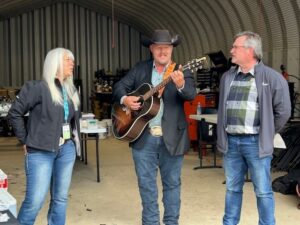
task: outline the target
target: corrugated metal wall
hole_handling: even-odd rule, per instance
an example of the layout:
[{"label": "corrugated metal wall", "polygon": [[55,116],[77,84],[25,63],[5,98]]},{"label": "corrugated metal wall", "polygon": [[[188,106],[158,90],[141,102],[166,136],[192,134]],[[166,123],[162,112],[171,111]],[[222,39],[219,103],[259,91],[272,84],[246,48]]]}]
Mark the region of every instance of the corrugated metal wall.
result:
[{"label": "corrugated metal wall", "polygon": [[35,79],[40,79],[42,75],[42,69],[45,56],[50,49],[57,47],[64,47],[69,49],[75,54],[75,63],[80,69],[79,73],[83,83],[83,100],[85,110],[89,108],[89,104],[88,100],[93,86],[94,72],[102,68],[114,74],[117,68],[131,68],[137,61],[149,57],[148,49],[141,47],[140,42],[141,33],[127,25],[114,21],[114,26],[112,26],[112,19],[71,3],[57,3],[50,6],[38,9],[0,22],[0,49],[0,86],[21,86],[25,81]]},{"label": "corrugated metal wall", "polygon": [[[280,65],[285,64],[289,74],[300,78],[300,0],[165,0],[161,1],[150,0],[56,0],[53,2],[62,2],[66,1],[74,3],[55,3],[54,5],[4,20],[0,21],[0,85],[20,85],[24,80],[39,77],[38,71],[41,71],[43,57],[49,49],[58,45],[64,45],[74,51],[78,63],[81,67],[81,73],[86,76],[84,82],[87,92],[90,87],[94,71],[103,67],[112,70],[118,67],[124,67],[148,56],[148,50],[140,46],[140,33],[150,35],[154,29],[161,28],[169,29],[172,34],[180,34],[183,39],[183,43],[175,49],[175,61],[182,63],[196,57],[200,57],[209,52],[222,50],[228,58],[234,35],[238,32],[245,30],[251,30],[260,34],[263,40],[264,63],[280,71]],[[21,7],[17,7],[22,0],[5,0],[7,7],[0,7],[7,13],[9,6],[21,11]],[[26,0],[27,3],[51,4],[51,0]],[[112,44],[112,11],[116,19],[114,41]],[[299,81],[291,76],[290,81],[295,82],[296,91],[300,91]],[[111,48],[114,42],[116,48]],[[11,1],[16,2],[10,6]],[[0,19],[5,17],[4,13]]]}]

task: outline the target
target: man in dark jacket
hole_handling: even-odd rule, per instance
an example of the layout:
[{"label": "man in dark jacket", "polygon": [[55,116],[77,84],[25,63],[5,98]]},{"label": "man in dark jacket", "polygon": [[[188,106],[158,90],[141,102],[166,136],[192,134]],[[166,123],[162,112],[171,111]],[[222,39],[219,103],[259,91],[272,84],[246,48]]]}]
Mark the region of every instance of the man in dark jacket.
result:
[{"label": "man in dark jacket", "polygon": [[159,210],[157,201],[158,195],[157,185],[156,181],[158,167],[160,170],[163,188],[163,201],[165,209],[163,219],[164,224],[171,225],[177,225],[180,212],[180,195],[181,179],[180,179],[184,153],[189,149],[189,141],[186,121],[183,107],[184,101],[194,99],[196,92],[193,76],[189,70],[182,72],[180,66],[178,70],[175,69],[171,59],[173,48],[179,44],[180,40],[178,35],[172,38],[167,30],[156,30],[151,39],[144,39],[143,44],[149,48],[153,56],[153,60],[144,61],[136,64],[123,79],[116,84],[113,90],[113,95],[114,101],[123,104],[130,111],[140,110],[142,106],[139,96],[131,96],[127,94],[138,88],[144,83],[148,83],[155,86],[163,81],[164,77],[170,76],[172,81],[167,84],[164,89],[160,89],[159,108],[157,115],[151,120],[137,139],[131,143],[133,159],[134,161],[143,208],[142,217],[142,225],[156,225],[160,224]]}]

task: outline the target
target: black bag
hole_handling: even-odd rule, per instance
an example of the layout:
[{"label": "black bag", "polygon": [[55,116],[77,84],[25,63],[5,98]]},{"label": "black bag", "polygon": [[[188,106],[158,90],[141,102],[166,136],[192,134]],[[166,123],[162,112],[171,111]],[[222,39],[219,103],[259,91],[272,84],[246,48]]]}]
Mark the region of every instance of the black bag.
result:
[{"label": "black bag", "polygon": [[297,184],[300,185],[300,169],[294,169],[296,170],[292,170],[287,174],[283,176],[276,178],[272,183],[272,188],[274,192],[279,192],[286,195],[290,195],[290,194],[294,195],[298,194],[296,192],[296,186]]}]

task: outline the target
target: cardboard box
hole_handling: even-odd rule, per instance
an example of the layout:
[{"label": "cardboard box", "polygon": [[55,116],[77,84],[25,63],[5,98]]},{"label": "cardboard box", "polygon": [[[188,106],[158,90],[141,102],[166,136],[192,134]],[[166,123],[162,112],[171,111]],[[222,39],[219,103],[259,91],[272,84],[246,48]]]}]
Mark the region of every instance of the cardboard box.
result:
[{"label": "cardboard box", "polygon": [[8,181],[7,176],[0,168],[0,189],[4,189],[7,190],[8,188]]}]

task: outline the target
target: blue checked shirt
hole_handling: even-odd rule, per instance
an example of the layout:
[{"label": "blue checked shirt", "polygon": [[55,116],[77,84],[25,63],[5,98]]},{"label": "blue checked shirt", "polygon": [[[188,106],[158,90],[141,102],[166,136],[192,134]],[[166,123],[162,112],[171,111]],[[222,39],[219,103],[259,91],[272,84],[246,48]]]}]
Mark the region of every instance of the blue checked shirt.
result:
[{"label": "blue checked shirt", "polygon": [[[153,62],[152,76],[151,81],[153,86],[157,86],[159,83],[163,81],[163,77],[167,67],[168,67],[168,65],[166,66],[162,72],[163,73],[158,73],[157,68],[156,70],[155,65]],[[163,113],[163,110],[164,106],[162,98],[160,98],[160,107],[159,111],[155,117],[149,121],[149,127],[160,126],[161,126],[161,121]]]},{"label": "blue checked shirt", "polygon": [[232,134],[258,134],[259,132],[260,121],[259,116],[259,112],[258,95],[256,86],[254,73],[254,69],[250,70],[250,72],[244,75],[239,69],[237,74],[235,78],[231,84],[229,95],[227,101],[227,125],[226,129],[227,133]]}]

